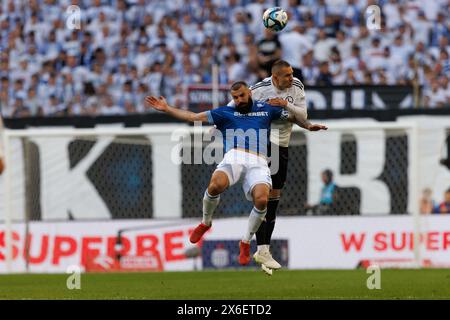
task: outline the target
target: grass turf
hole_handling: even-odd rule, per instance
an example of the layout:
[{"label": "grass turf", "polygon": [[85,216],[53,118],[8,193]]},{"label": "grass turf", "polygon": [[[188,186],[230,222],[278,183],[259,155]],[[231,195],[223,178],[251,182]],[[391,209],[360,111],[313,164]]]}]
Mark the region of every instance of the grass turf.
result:
[{"label": "grass turf", "polygon": [[364,270],[282,270],[275,272],[271,278],[261,271],[249,270],[182,272],[81,274],[81,290],[70,290],[65,286],[69,274],[20,274],[0,276],[0,299],[147,299],[192,300],[203,299],[214,300],[235,299],[239,300],[260,299],[415,299],[450,299],[450,270],[438,269],[410,270],[381,270],[381,290],[369,290],[365,284],[370,275]]}]

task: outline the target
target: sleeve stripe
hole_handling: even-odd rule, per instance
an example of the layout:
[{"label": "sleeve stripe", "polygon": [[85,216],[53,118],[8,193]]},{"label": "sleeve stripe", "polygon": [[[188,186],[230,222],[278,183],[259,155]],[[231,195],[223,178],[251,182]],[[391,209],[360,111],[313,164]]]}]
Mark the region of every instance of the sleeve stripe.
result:
[{"label": "sleeve stripe", "polygon": [[206,111],[206,113],[208,120],[209,124],[214,124],[214,121],[212,116],[211,111]]},{"label": "sleeve stripe", "polygon": [[296,83],[294,81],[293,85],[298,87],[299,88],[303,90],[304,88],[304,86]]},{"label": "sleeve stripe", "polygon": [[266,86],[270,86],[272,84],[269,82],[260,82],[250,87],[250,90],[252,90],[262,87]]},{"label": "sleeve stripe", "polygon": [[270,84],[265,84],[267,85],[260,85],[251,87],[250,90],[254,90],[260,88],[270,86]]}]

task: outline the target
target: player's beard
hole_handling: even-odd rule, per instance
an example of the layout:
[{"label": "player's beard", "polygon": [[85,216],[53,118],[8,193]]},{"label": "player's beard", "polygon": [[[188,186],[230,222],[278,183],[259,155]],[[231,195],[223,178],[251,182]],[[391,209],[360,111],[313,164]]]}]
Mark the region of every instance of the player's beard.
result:
[{"label": "player's beard", "polygon": [[247,103],[240,103],[240,104],[236,106],[236,109],[239,113],[243,114],[245,114],[249,113],[253,104],[253,101],[250,97]]}]

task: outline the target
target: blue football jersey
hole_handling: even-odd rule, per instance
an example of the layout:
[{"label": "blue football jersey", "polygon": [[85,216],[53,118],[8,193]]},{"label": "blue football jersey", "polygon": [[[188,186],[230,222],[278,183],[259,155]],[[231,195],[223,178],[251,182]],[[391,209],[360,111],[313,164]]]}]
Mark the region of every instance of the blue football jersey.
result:
[{"label": "blue football jersey", "polygon": [[267,156],[268,145],[270,141],[270,128],[272,120],[284,119],[288,119],[288,112],[280,107],[274,107],[261,101],[254,101],[251,109],[248,113],[244,114],[237,111],[234,106],[224,106],[206,112],[210,124],[214,124],[222,134],[225,153],[231,149],[236,148],[240,148],[262,154]]}]

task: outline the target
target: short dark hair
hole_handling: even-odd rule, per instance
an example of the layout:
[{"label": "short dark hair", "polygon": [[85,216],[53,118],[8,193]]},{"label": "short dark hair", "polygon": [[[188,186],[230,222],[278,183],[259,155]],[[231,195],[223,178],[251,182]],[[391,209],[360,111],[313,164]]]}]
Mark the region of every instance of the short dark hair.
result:
[{"label": "short dark hair", "polygon": [[331,169],[325,169],[323,172],[323,173],[327,178],[327,180],[328,178],[331,182],[333,178],[333,173]]},{"label": "short dark hair", "polygon": [[238,82],[234,82],[231,86],[230,89],[232,90],[230,91],[235,91],[240,89],[243,85],[244,86],[248,88],[248,84],[244,81],[236,81]]},{"label": "short dark hair", "polygon": [[274,62],[271,68],[271,71],[272,73],[277,72],[280,68],[287,67],[291,67],[291,66],[287,61],[283,60],[278,60]]}]

